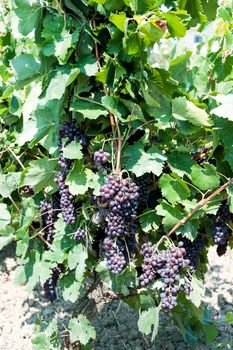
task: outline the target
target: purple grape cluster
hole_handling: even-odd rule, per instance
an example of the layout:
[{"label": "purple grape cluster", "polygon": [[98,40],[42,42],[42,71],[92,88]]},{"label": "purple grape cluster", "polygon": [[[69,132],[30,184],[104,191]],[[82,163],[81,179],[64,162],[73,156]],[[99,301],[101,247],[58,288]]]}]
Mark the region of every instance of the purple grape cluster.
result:
[{"label": "purple grape cluster", "polygon": [[121,179],[116,176],[112,175],[107,177],[104,185],[100,189],[100,193],[102,205],[109,210],[105,218],[106,226],[105,231],[107,238],[107,243],[112,244],[112,248],[109,253],[104,243],[104,248],[108,266],[110,271],[114,273],[120,273],[126,265],[128,258],[126,247],[126,244],[131,254],[135,251],[136,243],[135,234],[137,226],[136,227],[135,220],[138,206],[139,190],[138,186],[133,182],[128,179]]},{"label": "purple grape cluster", "polygon": [[136,219],[136,211],[138,207],[139,187],[133,182],[128,179],[121,179],[116,176],[111,175],[106,178],[106,184],[100,188],[100,194],[102,198],[103,202],[107,204],[111,212],[117,213],[123,217],[131,219]]},{"label": "purple grape cluster", "polygon": [[52,274],[46,281],[43,286],[44,291],[45,295],[45,298],[52,302],[57,299],[56,288],[59,277],[63,270],[62,266],[60,265],[56,266],[58,267],[53,268],[52,273]]},{"label": "purple grape cluster", "polygon": [[201,252],[204,250],[206,243],[205,239],[203,236],[199,235],[192,241],[186,238],[182,238],[182,242],[183,242],[186,253],[186,258],[189,259],[190,263],[189,265],[190,269],[190,273],[192,273],[196,270],[200,257]]},{"label": "purple grape cluster", "polygon": [[84,229],[79,229],[81,228],[77,229],[75,233],[74,234],[74,239],[77,241],[79,241],[85,238],[86,238],[87,234],[87,231]]},{"label": "purple grape cluster", "polygon": [[45,199],[40,202],[40,210],[43,226],[44,227],[43,234],[44,239],[50,244],[51,244],[53,240],[54,230],[54,225],[57,219],[58,212],[57,207],[58,209],[58,205],[57,203],[52,201],[53,200],[47,200]]},{"label": "purple grape cluster", "polygon": [[143,210],[145,203],[147,203],[149,196],[152,183],[152,180],[150,174],[147,173],[135,179],[136,186],[137,185],[139,188],[139,193],[138,206],[142,208]]},{"label": "purple grape cluster", "polygon": [[107,266],[110,271],[115,274],[118,274],[122,272],[127,263],[127,260],[125,259],[125,255],[121,245],[121,243],[119,247],[119,243],[112,240],[106,237],[103,243],[105,254],[107,258]]},{"label": "purple grape cluster", "polygon": [[231,230],[228,226],[227,224],[230,220],[231,222],[232,215],[229,210],[228,206],[224,204],[222,204],[219,208],[216,214],[214,221],[214,226],[212,234],[214,242],[217,246],[217,252],[219,256],[221,256],[225,254],[230,236]]},{"label": "purple grape cluster", "polygon": [[66,178],[70,169],[72,165],[73,161],[64,157],[62,148],[63,144],[62,142],[64,139],[64,144],[65,146],[75,140],[83,146],[84,150],[87,146],[87,141],[81,132],[75,120],[72,120],[64,122],[59,132],[59,145],[58,143],[59,151],[59,159],[58,163],[61,167],[61,171],[55,175],[55,183],[58,185],[60,197],[60,205],[64,221],[68,224],[74,224],[75,220],[75,201],[74,196],[70,193],[69,188],[65,183]]},{"label": "purple grape cluster", "polygon": [[162,303],[162,307],[169,310],[173,309],[176,305],[177,295],[180,290],[183,290],[189,294],[190,290],[189,281],[182,283],[181,280],[181,276],[183,269],[189,267],[190,261],[185,258],[186,253],[183,242],[179,242],[178,247],[173,246],[166,249],[168,250],[156,251],[154,246],[150,243],[145,243],[141,248],[141,254],[143,257],[143,274],[139,277],[141,285],[145,287],[152,282],[157,278],[161,278],[163,283],[162,291],[160,295]]},{"label": "purple grape cluster", "polygon": [[94,153],[94,159],[95,161],[100,163],[103,164],[107,163],[109,160],[111,155],[110,154],[110,153],[103,150],[99,150]]},{"label": "purple grape cluster", "polygon": [[64,172],[62,171],[61,171],[56,174],[55,179],[55,183],[58,185],[60,197],[60,205],[64,221],[68,224],[74,224],[76,219],[75,214],[75,200],[73,195],[69,192],[69,188],[65,183],[66,176]]}]

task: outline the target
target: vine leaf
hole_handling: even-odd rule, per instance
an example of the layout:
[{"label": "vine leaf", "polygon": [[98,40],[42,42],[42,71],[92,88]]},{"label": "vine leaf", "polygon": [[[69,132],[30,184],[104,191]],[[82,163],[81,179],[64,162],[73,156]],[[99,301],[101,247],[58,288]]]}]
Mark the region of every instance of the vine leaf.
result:
[{"label": "vine leaf", "polygon": [[21,174],[18,172],[10,172],[6,174],[0,174],[0,195],[4,198],[9,197],[14,190],[18,187]]},{"label": "vine leaf", "polygon": [[39,24],[41,20],[42,14],[42,8],[39,0],[36,0],[32,2],[30,2],[26,0],[15,0],[16,9],[14,11],[19,20],[18,25],[18,30],[22,35],[26,36],[34,30],[36,29]]},{"label": "vine leaf", "polygon": [[221,104],[217,107],[211,110],[211,113],[216,115],[219,117],[225,118],[231,121],[233,121],[232,104],[233,94],[229,94],[225,96],[226,95],[220,95],[220,94],[216,96],[212,96],[210,97],[214,99]]},{"label": "vine leaf", "polygon": [[109,17],[109,21],[113,23],[117,28],[123,32],[124,32],[126,19],[126,13],[124,12],[122,12],[118,14],[114,14]]},{"label": "vine leaf", "polygon": [[149,150],[150,151],[145,152],[143,143],[138,142],[133,145],[126,148],[124,155],[126,158],[125,165],[126,169],[132,171],[137,177],[150,172],[158,176],[162,173],[163,165],[166,158],[158,148],[154,147]]},{"label": "vine leaf", "polygon": [[190,293],[189,298],[196,307],[200,307],[202,301],[204,297],[205,292],[205,288],[203,282],[199,279],[197,277],[193,276],[191,284],[192,287],[192,291]]},{"label": "vine leaf", "polygon": [[202,190],[206,190],[213,189],[219,186],[220,180],[217,174],[216,173],[216,168],[211,164],[204,164],[203,167],[196,165],[192,166],[191,171],[191,176],[193,184],[200,188]]},{"label": "vine leaf", "polygon": [[32,80],[41,75],[42,71],[42,67],[41,62],[37,61],[36,60],[33,55],[27,54],[23,54],[19,56],[17,56],[11,60],[11,64],[17,76],[18,81],[25,81]]},{"label": "vine leaf", "polygon": [[75,277],[77,281],[78,282],[82,282],[86,266],[86,263],[85,263],[88,256],[85,247],[81,244],[80,244],[76,246],[69,252],[68,259],[68,266],[70,270],[76,269],[75,270]]},{"label": "vine leaf", "polygon": [[81,344],[86,345],[89,341],[91,339],[95,339],[96,335],[95,329],[94,328],[90,323],[88,319],[82,314],[81,314],[76,318],[74,318],[69,321],[68,328],[70,332],[70,339],[71,343],[78,341],[82,342],[81,343]]},{"label": "vine leaf", "polygon": [[178,177],[174,178],[168,174],[163,174],[159,181],[159,186],[164,197],[171,203],[176,203],[188,198],[190,194],[190,191],[187,185],[183,180]]},{"label": "vine leaf", "polygon": [[82,147],[80,143],[76,141],[72,141],[72,142],[67,145],[68,146],[63,147],[63,154],[64,158],[71,159],[81,159],[83,158]]},{"label": "vine leaf", "polygon": [[72,105],[71,110],[75,111],[83,115],[84,118],[91,119],[96,119],[101,116],[106,116],[108,115],[108,111],[103,107],[102,107],[100,103],[97,103],[97,102],[90,99],[89,100],[75,99]]},{"label": "vine leaf", "polygon": [[53,186],[54,188],[54,176],[56,171],[55,170],[57,166],[57,160],[52,160],[46,157],[45,158],[37,160],[31,161],[30,164],[30,168],[23,173],[22,176],[22,181],[21,185],[24,186],[30,186],[34,187],[35,191],[38,192],[42,189],[47,187],[48,186]]},{"label": "vine leaf", "polygon": [[[138,326],[139,330],[143,333],[147,335],[149,335],[152,331],[152,337],[151,341],[153,341],[157,334],[158,333],[159,319],[160,306],[158,307],[152,307],[145,311],[142,311],[140,315],[139,314]],[[152,330],[152,326],[153,328],[153,333]]]},{"label": "vine leaf", "polygon": [[197,126],[207,126],[205,127],[211,126],[211,123],[208,115],[205,111],[205,110],[198,107],[193,103],[189,101],[184,97],[179,97],[172,100],[172,106],[173,114],[174,118],[180,121],[184,121],[186,120],[193,124]]},{"label": "vine leaf", "polygon": [[11,220],[11,216],[7,208],[7,205],[4,203],[0,203],[0,230],[5,229],[8,224],[9,224]]},{"label": "vine leaf", "polygon": [[160,221],[161,221],[160,216],[157,215],[155,209],[154,211],[147,209],[140,215],[139,220],[142,228],[145,233],[149,232],[152,230],[156,231],[159,227]]}]

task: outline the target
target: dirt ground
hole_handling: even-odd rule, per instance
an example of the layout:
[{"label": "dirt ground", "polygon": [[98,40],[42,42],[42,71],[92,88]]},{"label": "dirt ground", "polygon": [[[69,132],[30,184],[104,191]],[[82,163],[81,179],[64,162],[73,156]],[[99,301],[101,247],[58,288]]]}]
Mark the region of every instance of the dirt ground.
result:
[{"label": "dirt ground", "polygon": [[[39,316],[45,319],[49,319],[56,318],[61,327],[69,320],[71,314],[79,305],[65,302],[60,299],[51,304],[45,301],[42,293],[39,288],[34,295],[28,295],[24,286],[19,286],[14,284],[14,274],[17,263],[14,257],[14,247],[9,247],[0,253],[0,285],[0,350],[32,350],[31,340],[33,337],[33,329],[35,322]],[[122,302],[104,296],[99,287],[89,295],[90,300],[87,308],[91,309],[91,314],[96,313],[96,317],[92,321],[96,329],[97,339],[93,342],[94,350],[188,350],[189,348],[183,341],[182,337],[173,323],[165,317],[162,317],[160,331],[153,344],[150,343],[150,339],[142,335],[137,328],[137,314]],[[206,277],[206,294],[203,301],[213,312],[215,318],[223,316],[229,311],[233,313],[233,283],[232,279],[233,251],[228,251],[224,257],[220,258],[216,255],[215,249],[211,249],[209,253],[209,268]],[[219,328],[219,335],[213,346],[198,345],[197,350],[223,349],[225,350],[233,349],[233,325],[222,326],[222,324]],[[73,349],[76,350],[76,346],[68,347],[64,346],[63,350]]]}]

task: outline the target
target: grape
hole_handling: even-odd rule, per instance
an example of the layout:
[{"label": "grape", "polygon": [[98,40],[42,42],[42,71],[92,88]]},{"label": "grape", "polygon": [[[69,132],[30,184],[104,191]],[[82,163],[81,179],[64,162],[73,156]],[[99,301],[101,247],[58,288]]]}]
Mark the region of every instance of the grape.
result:
[{"label": "grape", "polygon": [[95,152],[94,155],[94,159],[95,161],[100,163],[103,164],[107,163],[108,162],[111,155],[109,155],[111,154],[102,150],[99,150]]},{"label": "grape", "polygon": [[147,173],[135,179],[136,186],[137,185],[139,188],[139,192],[138,205],[144,209],[144,204],[147,203],[149,196],[152,183],[150,174]]},{"label": "grape", "polygon": [[76,121],[72,119],[72,120],[64,122],[59,132],[59,145],[58,143],[59,151],[59,159],[58,163],[61,167],[61,171],[55,175],[55,183],[58,185],[60,197],[60,205],[64,221],[68,224],[75,224],[75,201],[74,196],[70,193],[69,188],[65,183],[66,178],[71,167],[73,162],[72,160],[64,158],[63,151],[63,145],[62,140],[64,139],[65,143],[63,144],[66,146],[71,142],[75,140],[79,142],[83,146],[84,152],[88,144],[87,140],[85,139],[76,123]]},{"label": "grape", "polygon": [[46,299],[47,299],[52,302],[57,299],[56,288],[57,282],[61,273],[62,273],[63,269],[64,268],[60,265],[58,265],[58,266],[52,269],[52,273],[51,277],[48,278],[44,284],[43,287]]},{"label": "grape", "polygon": [[190,261],[185,258],[186,253],[183,242],[179,242],[178,247],[173,246],[168,248],[166,251],[156,251],[154,246],[150,243],[146,243],[142,245],[140,254],[143,256],[143,267],[142,265],[143,272],[139,278],[141,285],[145,287],[152,282],[157,278],[161,278],[163,283],[162,290],[160,295],[162,303],[162,307],[169,310],[173,309],[177,303],[177,295],[180,290],[185,290],[188,294],[191,290],[189,281],[181,283],[181,278],[182,270],[190,265]]},{"label": "grape", "polygon": [[56,174],[55,178],[55,182],[58,186],[59,187],[60,201],[60,205],[64,221],[68,224],[74,224],[75,222],[75,205],[74,196],[70,194],[68,186],[65,183],[65,176],[63,172],[60,172]]},{"label": "grape", "polygon": [[190,260],[190,265],[189,263],[190,268],[190,272],[192,273],[196,270],[200,256],[200,254],[203,250],[205,247],[206,242],[203,236],[199,235],[192,241],[186,238],[182,238],[182,241],[184,245],[184,247],[186,251],[186,258]]},{"label": "grape", "polygon": [[228,242],[227,242],[224,244],[218,245],[216,250],[219,257],[223,256],[226,252],[227,250]]},{"label": "grape", "polygon": [[[112,175],[105,178],[105,184],[100,189],[100,195],[102,203],[108,211],[108,212],[105,218],[106,225],[105,232],[107,237],[104,243],[104,248],[107,259],[107,264],[110,271],[114,273],[121,273],[129,258],[129,254],[134,252],[136,248],[136,243],[135,234],[137,227],[135,220],[137,212],[139,195],[139,187],[128,179],[121,179],[116,176]],[[127,253],[126,245],[127,245],[128,251]]]},{"label": "grape", "polygon": [[43,232],[43,236],[47,242],[51,244],[53,240],[54,230],[54,224],[57,218],[58,210],[57,212],[58,205],[57,203],[52,201],[53,200],[42,200],[40,203],[40,211],[42,219],[43,226],[44,228]]},{"label": "grape", "polygon": [[107,237],[104,241],[104,246],[105,254],[107,258],[107,266],[111,273],[118,274],[122,272],[126,264],[126,260],[123,252],[122,251],[115,242],[108,238]]},{"label": "grape", "polygon": [[213,238],[214,242],[217,246],[217,252],[219,256],[221,256],[226,252],[227,248],[228,241],[229,241],[231,229],[228,227],[227,223],[230,221],[232,216],[227,205],[223,204],[219,207],[214,220],[214,227],[212,233]]},{"label": "grape", "polygon": [[81,239],[86,238],[87,234],[87,231],[84,229],[79,229],[81,228],[77,229],[75,233],[74,234],[74,238],[76,241],[80,241]]}]

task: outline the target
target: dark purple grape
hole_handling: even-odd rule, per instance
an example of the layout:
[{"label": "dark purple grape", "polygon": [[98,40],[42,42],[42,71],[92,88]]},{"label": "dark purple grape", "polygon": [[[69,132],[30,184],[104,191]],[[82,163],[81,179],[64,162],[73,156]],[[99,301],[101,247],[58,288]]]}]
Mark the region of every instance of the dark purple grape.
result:
[{"label": "dark purple grape", "polygon": [[45,199],[40,202],[40,211],[44,230],[43,231],[43,236],[46,241],[51,244],[53,240],[54,230],[54,225],[57,219],[58,211],[58,204],[56,201],[48,200]]},{"label": "dark purple grape", "polygon": [[100,163],[103,164],[107,163],[109,161],[111,154],[103,150],[99,150],[94,153],[94,159],[95,161]]},{"label": "dark purple grape", "polygon": [[45,298],[52,302],[57,299],[56,289],[57,283],[58,280],[60,275],[63,271],[63,267],[62,265],[58,265],[58,266],[52,269],[52,274],[46,281],[43,286],[44,291],[45,295]]},{"label": "dark purple grape", "polygon": [[179,291],[183,289],[188,293],[191,289],[189,281],[187,279],[187,283],[180,284],[182,272],[184,268],[188,268],[190,261],[185,257],[186,253],[183,242],[179,242],[178,247],[173,246],[168,248],[167,250],[157,251],[154,246],[150,243],[146,243],[142,245],[140,253],[143,257],[143,263],[142,270],[143,272],[139,278],[141,285],[144,287],[148,286],[150,283],[154,282],[156,278],[161,278],[163,283],[162,290],[160,295],[163,308],[169,310],[173,309],[177,304],[177,295]]},{"label": "dark purple grape", "polygon": [[59,159],[58,163],[61,167],[61,171],[55,175],[55,183],[58,185],[60,197],[60,205],[64,221],[68,224],[74,224],[76,219],[75,212],[75,201],[74,196],[70,193],[69,188],[65,183],[66,178],[71,167],[73,163],[73,161],[64,157],[63,152],[63,140],[65,146],[75,140],[80,143],[83,147],[84,151],[88,144],[87,140],[83,136],[75,120],[71,120],[63,123],[59,132],[59,145],[58,143],[59,151]]},{"label": "dark purple grape", "polygon": [[227,245],[230,237],[231,230],[228,226],[228,222],[231,221],[232,214],[231,214],[227,205],[223,204],[219,207],[219,208],[214,219],[214,225],[212,234],[214,242],[217,246],[217,252],[219,256],[224,255],[227,249]]},{"label": "dark purple grape", "polygon": [[79,241],[85,238],[86,238],[87,234],[87,231],[84,229],[79,229],[81,228],[77,229],[75,233],[74,234],[74,239],[77,241]]}]

